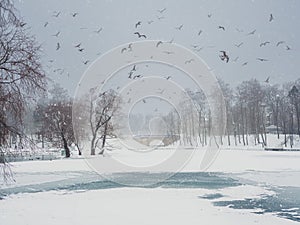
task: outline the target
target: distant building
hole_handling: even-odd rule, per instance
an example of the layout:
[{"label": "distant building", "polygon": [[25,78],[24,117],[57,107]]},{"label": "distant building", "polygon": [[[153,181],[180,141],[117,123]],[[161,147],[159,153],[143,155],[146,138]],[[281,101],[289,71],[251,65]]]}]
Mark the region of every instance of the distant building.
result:
[{"label": "distant building", "polygon": [[[277,134],[277,126],[273,125],[269,125],[271,126],[267,126],[266,129],[266,133],[275,134]],[[282,131],[281,127],[278,127],[278,132],[281,133],[282,133]]]}]

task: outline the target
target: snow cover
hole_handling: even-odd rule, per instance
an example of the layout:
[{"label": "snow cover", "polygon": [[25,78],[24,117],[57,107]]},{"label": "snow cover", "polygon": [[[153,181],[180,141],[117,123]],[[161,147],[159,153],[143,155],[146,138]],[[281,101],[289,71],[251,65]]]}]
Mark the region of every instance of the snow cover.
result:
[{"label": "snow cover", "polygon": [[54,191],[32,195],[28,194],[13,196],[0,205],[0,221],[4,224],[8,225],[15,224],[28,224],[32,225],[37,224],[49,225],[56,224],[70,224],[74,225],[85,224],[91,225],[95,224],[137,224],[142,225],[151,224],[221,224],[225,225],[240,224],[246,225],[250,224],[277,225],[297,224],[295,222],[268,215],[257,215],[245,210],[235,210],[228,208],[214,207],[209,201],[196,197],[207,192],[205,190],[193,189],[177,190],[179,189],[164,189],[124,188],[122,189],[108,189],[99,191],[77,192],[73,193],[60,191]]},{"label": "snow cover", "polygon": [[[219,189],[187,188],[143,188],[131,187],[94,190],[79,190],[75,191],[57,190],[34,193],[23,193],[11,195],[0,201],[0,224],[7,225],[28,224],[32,225],[39,224],[62,224],[66,225],[87,224],[170,224],[174,225],[179,224],[261,224],[265,225],[272,224],[299,224],[294,221],[281,218],[271,214],[254,214],[254,210],[236,209],[214,206],[210,200],[200,197],[205,195],[221,193],[220,201],[250,198],[254,199],[262,196],[275,194],[267,187],[274,186],[287,186],[300,187],[300,152],[282,152],[264,151],[260,148],[253,150],[241,147],[234,150],[221,149],[215,161],[206,172],[216,172],[245,181],[243,185]],[[71,178],[76,178],[80,174],[89,173],[93,171],[85,159],[75,156],[74,158],[49,161],[29,161],[12,163],[12,168],[15,173],[16,183],[2,184],[1,188],[21,187],[30,184],[41,184],[54,181],[58,182]],[[106,152],[104,157],[99,155],[92,157],[105,164],[117,159],[135,166],[141,171],[147,171],[148,167],[140,167],[140,165],[158,162],[172,155],[174,149],[169,147],[142,153],[119,148]],[[200,163],[205,152],[204,148],[198,148],[184,167],[179,172],[195,172],[200,171]],[[187,148],[181,148],[182,154],[190,154],[193,149]],[[110,171],[103,171],[104,175]],[[111,172],[121,172],[116,170]]]}]

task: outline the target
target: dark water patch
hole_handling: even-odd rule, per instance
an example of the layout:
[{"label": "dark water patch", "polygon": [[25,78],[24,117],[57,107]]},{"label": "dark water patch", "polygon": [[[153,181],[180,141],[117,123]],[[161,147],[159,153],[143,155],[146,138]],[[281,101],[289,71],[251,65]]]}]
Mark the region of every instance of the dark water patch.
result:
[{"label": "dark water patch", "polygon": [[178,173],[166,180],[161,183],[161,187],[170,188],[193,188],[214,189],[220,189],[228,187],[232,187],[241,185],[238,181],[233,179],[234,178],[226,177],[220,173],[216,173],[199,172],[195,173]]},{"label": "dark water patch", "polygon": [[251,209],[255,210],[259,209],[259,211],[253,213],[259,214],[272,213],[281,217],[295,221],[300,222],[300,188],[294,187],[286,187],[279,189],[273,189],[277,193],[274,195],[262,196],[261,198],[257,198],[253,199],[249,198],[246,198],[242,200],[224,201],[218,201],[214,202],[214,206],[224,206],[229,207],[235,209]]},{"label": "dark water patch", "polygon": [[[120,183],[130,183],[130,186],[141,186],[147,188],[154,188],[158,187],[165,188],[195,188],[212,189],[216,189],[236,186],[241,185],[237,180],[225,176],[221,173],[194,172],[187,172],[185,173],[180,173],[172,174],[169,176],[164,173],[131,173],[113,174],[112,180],[117,181]],[[149,183],[153,185],[144,186],[144,184],[149,184]],[[168,179],[161,179],[166,177]]]},{"label": "dark water patch", "polygon": [[[238,181],[224,176],[224,174],[218,173],[194,172],[196,173],[178,173],[158,183],[154,183],[161,177],[165,177],[165,174],[159,173],[127,173],[111,174],[111,180],[104,178],[98,175],[87,173],[83,173],[77,177],[58,181],[48,182],[39,184],[0,189],[0,198],[2,198],[13,194],[26,193],[35,193],[47,191],[60,190],[74,191],[83,190],[94,190],[118,188],[129,187],[121,184],[123,180],[135,187],[139,187],[144,183],[148,184],[152,181],[153,185],[143,187],[146,188],[155,188],[159,187],[164,188],[194,188],[217,189],[241,185]],[[121,183],[112,182],[117,180]]]}]

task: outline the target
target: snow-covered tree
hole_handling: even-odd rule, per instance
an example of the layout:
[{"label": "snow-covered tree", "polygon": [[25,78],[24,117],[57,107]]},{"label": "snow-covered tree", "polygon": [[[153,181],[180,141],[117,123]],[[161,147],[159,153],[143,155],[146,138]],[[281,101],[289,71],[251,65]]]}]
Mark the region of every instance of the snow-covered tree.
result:
[{"label": "snow-covered tree", "polygon": [[20,129],[23,121],[23,117],[27,104],[31,102],[34,98],[44,90],[46,82],[44,72],[41,65],[40,58],[40,47],[37,43],[35,38],[29,34],[25,24],[18,16],[11,0],[0,0],[0,107],[0,166],[6,175],[8,170],[4,170],[5,160],[1,155],[8,146],[11,136],[17,136],[20,141],[25,140],[24,133]]},{"label": "snow-covered tree", "polygon": [[49,91],[50,93],[50,99],[47,100],[47,102],[42,103],[37,106],[35,114],[35,117],[41,125],[40,126],[40,132],[48,141],[52,142],[55,146],[64,148],[66,153],[66,157],[70,157],[70,151],[69,147],[74,141],[74,135],[72,121],[72,101],[68,94],[66,90],[59,86],[60,85],[55,84],[53,88]]},{"label": "snow-covered tree", "polygon": [[[111,122],[112,119],[116,114],[118,112],[121,100],[117,93],[113,90],[109,90],[98,94],[96,87],[90,90],[89,96],[88,115],[88,119],[92,136],[91,141],[91,155],[95,155],[96,151],[96,148],[100,148],[101,150],[99,154],[104,154],[104,148],[106,141],[106,137],[113,132],[114,129]],[[99,142],[99,141],[101,141],[101,146]]]}]

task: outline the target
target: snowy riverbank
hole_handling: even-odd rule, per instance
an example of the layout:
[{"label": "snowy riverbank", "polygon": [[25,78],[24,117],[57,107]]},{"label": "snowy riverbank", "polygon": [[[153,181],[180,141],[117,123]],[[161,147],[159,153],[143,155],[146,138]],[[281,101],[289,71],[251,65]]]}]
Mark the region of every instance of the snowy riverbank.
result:
[{"label": "snowy riverbank", "polygon": [[[7,194],[0,202],[0,222],[6,225],[27,224],[97,224],[101,223],[118,224],[221,224],[240,224],[297,224],[300,218],[298,213],[299,209],[294,209],[294,204],[282,200],[274,210],[269,212],[260,201],[266,199],[273,202],[277,194],[277,188],[284,189],[288,186],[294,188],[300,188],[300,152],[279,152],[235,150],[221,150],[217,158],[208,171],[199,173],[199,159],[203,158],[204,151],[196,151],[193,157],[181,172],[176,176],[160,184],[149,188],[125,187],[110,182],[94,173],[84,159],[76,158],[48,161],[32,161],[12,163],[12,168],[15,173],[16,182],[2,186],[1,192]],[[103,162],[111,160],[117,154],[119,158],[141,160],[144,158],[139,154],[133,152],[129,154],[121,150],[115,150],[100,158]],[[170,150],[153,151],[153,158],[166,156]],[[244,206],[249,199],[254,203],[249,207]],[[132,173],[125,174],[131,178],[132,180]],[[287,216],[282,216],[284,212],[288,212]],[[186,149],[185,152],[192,151]]]}]

